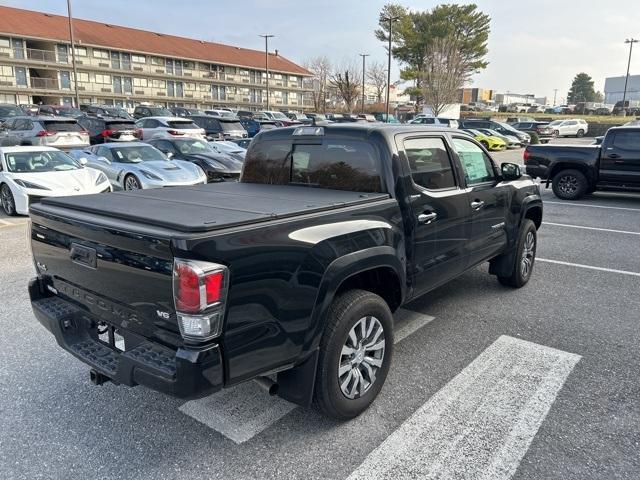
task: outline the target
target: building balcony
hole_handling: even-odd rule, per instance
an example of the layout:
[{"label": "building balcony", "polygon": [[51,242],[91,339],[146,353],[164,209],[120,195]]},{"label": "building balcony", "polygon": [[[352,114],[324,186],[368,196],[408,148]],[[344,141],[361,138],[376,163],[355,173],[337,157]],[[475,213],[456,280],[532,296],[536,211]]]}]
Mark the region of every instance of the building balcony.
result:
[{"label": "building balcony", "polygon": [[49,63],[69,63],[67,62],[62,62],[58,61],[55,50],[45,50],[29,48],[25,49],[13,49],[12,59],[16,60],[20,60],[36,62]]},{"label": "building balcony", "polygon": [[34,89],[45,90],[59,90],[59,83],[57,79],[50,78],[46,78],[30,77],[29,80],[29,84],[30,88]]}]

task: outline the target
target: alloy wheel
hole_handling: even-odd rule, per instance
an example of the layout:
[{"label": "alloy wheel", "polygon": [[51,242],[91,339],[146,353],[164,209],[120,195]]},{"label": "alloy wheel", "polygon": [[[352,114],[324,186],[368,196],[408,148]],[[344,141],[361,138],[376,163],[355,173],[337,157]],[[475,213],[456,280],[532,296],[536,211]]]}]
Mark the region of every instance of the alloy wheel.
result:
[{"label": "alloy wheel", "polygon": [[125,186],[125,190],[136,190],[141,188],[141,187],[137,179],[132,175],[126,178],[124,188]]},{"label": "alloy wheel", "polygon": [[526,279],[531,273],[535,256],[535,237],[533,232],[529,231],[526,236],[524,244],[523,249],[521,260],[521,269],[522,277]]},{"label": "alloy wheel", "polygon": [[15,202],[12,193],[10,189],[7,185],[3,185],[0,194],[0,201],[2,205],[3,209],[7,215],[13,215],[15,212]]},{"label": "alloy wheel", "polygon": [[383,364],[386,344],[384,330],[379,320],[371,315],[362,318],[352,327],[342,348],[338,370],[338,379],[342,393],[349,399],[359,398],[366,393],[376,380],[376,374]]},{"label": "alloy wheel", "polygon": [[558,189],[564,194],[570,196],[574,194],[578,189],[578,180],[575,176],[571,175],[563,175],[558,182]]}]

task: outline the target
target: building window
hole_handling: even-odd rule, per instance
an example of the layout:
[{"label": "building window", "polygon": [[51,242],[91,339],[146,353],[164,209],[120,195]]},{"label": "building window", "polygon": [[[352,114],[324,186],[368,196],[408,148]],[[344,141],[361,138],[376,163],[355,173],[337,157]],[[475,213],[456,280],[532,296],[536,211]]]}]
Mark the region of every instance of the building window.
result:
[{"label": "building window", "polygon": [[7,77],[13,77],[13,68],[10,66],[0,65],[0,76]]},{"label": "building window", "polygon": [[174,63],[172,59],[166,59],[165,65],[166,67],[166,73],[169,74],[173,74],[174,72]]},{"label": "building window", "polygon": [[25,57],[24,47],[24,43],[22,39],[12,39],[13,54],[14,58],[19,59],[24,59]]},{"label": "building window", "polygon": [[63,63],[68,63],[69,61],[69,49],[67,45],[58,44],[56,47],[58,62]]},{"label": "building window", "polygon": [[186,83],[185,86],[185,90],[190,91],[195,91],[196,89],[196,84],[194,83]]},{"label": "building window", "polygon": [[22,87],[27,87],[27,80],[26,69],[23,67],[15,67],[15,69],[16,85]]},{"label": "building window", "polygon": [[95,74],[95,83],[100,84],[111,84],[111,76],[109,75],[99,74]]},{"label": "building window", "polygon": [[93,51],[93,56],[94,58],[105,59],[109,59],[109,52],[105,50],[101,50],[95,49]]},{"label": "building window", "polygon": [[134,87],[148,87],[148,80],[145,78],[135,78],[134,77],[133,82]]},{"label": "building window", "polygon": [[181,82],[176,82],[176,97],[183,97],[184,95],[184,84]]},{"label": "building window", "polygon": [[128,53],[121,53],[121,59],[122,69],[127,70],[131,70],[131,55]]},{"label": "building window", "polygon": [[178,60],[175,60],[175,75],[182,76],[183,74],[183,68],[182,61]]},{"label": "building window", "polygon": [[150,61],[152,65],[160,66],[164,66],[164,61],[162,58],[158,57],[150,57]]},{"label": "building window", "polygon": [[77,47],[76,45],[75,50],[75,55],[80,56],[86,57],[87,55],[87,49],[84,47]]},{"label": "building window", "polygon": [[113,81],[113,87],[114,93],[119,94],[123,93],[122,86],[122,78],[118,76],[114,76],[112,77]]},{"label": "building window", "polygon": [[63,89],[70,89],[71,87],[70,71],[60,71],[60,88]]},{"label": "building window", "polygon": [[90,81],[89,78],[89,74],[84,72],[79,72],[78,75],[78,81],[81,82],[87,83]]},{"label": "building window", "polygon": [[134,63],[142,63],[142,64],[146,63],[146,56],[142,55],[131,54],[131,61]]},{"label": "building window", "polygon": [[9,38],[1,37],[0,38],[0,48],[4,47],[5,48],[9,48],[10,46],[10,42]]},{"label": "building window", "polygon": [[111,55],[111,67],[114,69],[121,69],[120,54],[119,52],[113,52],[112,50]]},{"label": "building window", "polygon": [[124,93],[127,94],[131,94],[132,92],[132,78],[130,77],[123,77],[123,81]]},{"label": "building window", "polygon": [[162,89],[166,88],[166,82],[163,80],[154,80],[156,79],[152,80],[152,87],[156,88],[160,88]]},{"label": "building window", "polygon": [[183,64],[183,68],[186,69],[192,70],[195,69],[195,63],[190,61],[184,61]]}]

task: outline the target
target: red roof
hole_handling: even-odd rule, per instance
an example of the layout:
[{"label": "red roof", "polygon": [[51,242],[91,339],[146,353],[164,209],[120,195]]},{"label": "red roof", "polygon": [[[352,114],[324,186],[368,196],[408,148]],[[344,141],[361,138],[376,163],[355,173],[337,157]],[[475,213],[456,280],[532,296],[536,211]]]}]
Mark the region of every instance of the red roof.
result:
[{"label": "red roof", "polygon": [[[91,45],[120,50],[139,52],[169,57],[182,58],[261,69],[265,68],[264,51],[254,50],[125,27],[74,18],[74,31],[76,43]],[[0,33],[69,42],[68,18],[63,16],[8,7],[0,5]],[[269,54],[269,68],[276,71],[305,75],[310,75],[309,71],[279,55]]]}]

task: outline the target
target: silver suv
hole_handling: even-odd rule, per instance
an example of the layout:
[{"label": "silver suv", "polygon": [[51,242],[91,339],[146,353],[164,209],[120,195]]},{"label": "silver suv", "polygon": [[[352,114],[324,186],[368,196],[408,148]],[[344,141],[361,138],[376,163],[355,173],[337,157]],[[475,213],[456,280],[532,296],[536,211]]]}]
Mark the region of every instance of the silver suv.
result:
[{"label": "silver suv", "polygon": [[81,149],[90,145],[89,133],[74,119],[65,117],[27,116],[8,118],[1,127],[0,134],[4,144],[46,146],[54,147],[64,150]]}]

